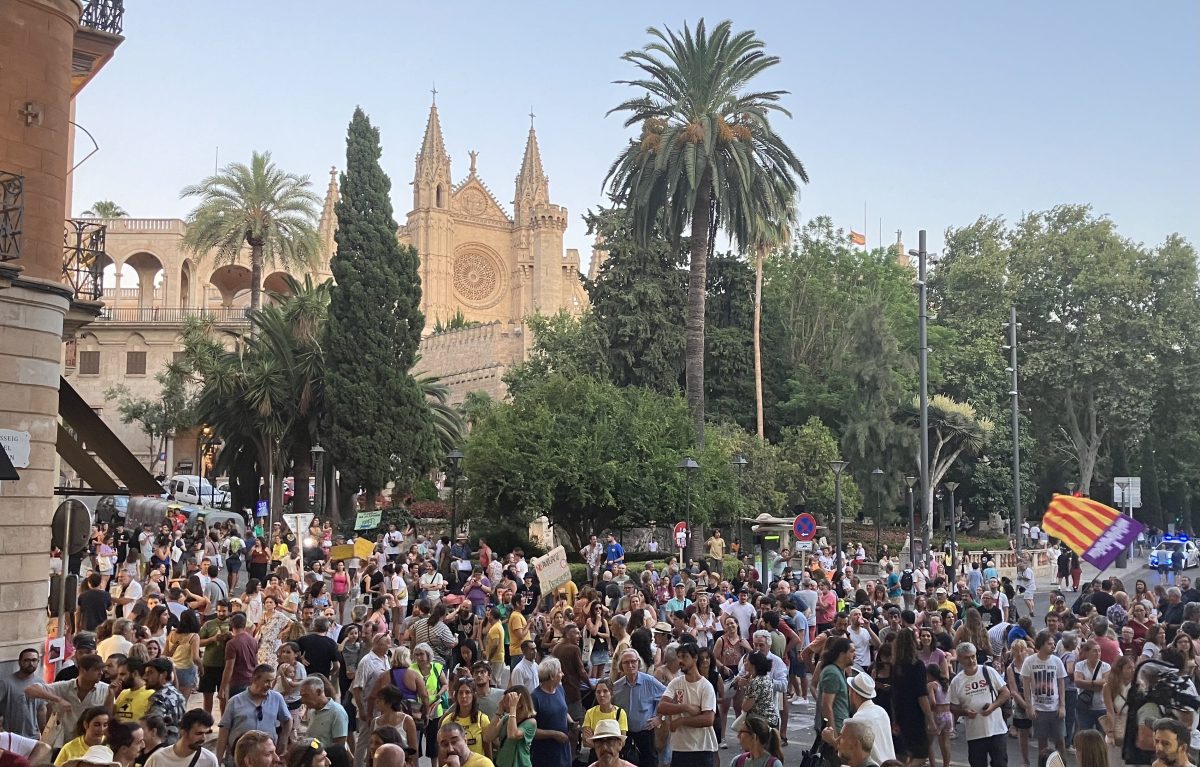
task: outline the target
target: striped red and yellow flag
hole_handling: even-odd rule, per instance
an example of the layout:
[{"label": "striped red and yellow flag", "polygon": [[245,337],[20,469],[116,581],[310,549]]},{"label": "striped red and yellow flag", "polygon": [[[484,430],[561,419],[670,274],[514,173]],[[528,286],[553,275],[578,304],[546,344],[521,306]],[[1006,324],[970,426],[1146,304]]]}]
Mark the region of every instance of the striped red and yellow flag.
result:
[{"label": "striped red and yellow flag", "polygon": [[866,238],[865,234],[859,233],[852,230],[850,232],[850,241],[853,245],[864,246],[866,245]]},{"label": "striped red and yellow flag", "polygon": [[1106,568],[1122,550],[1126,549],[1144,527],[1141,523],[1113,508],[1089,498],[1055,494],[1043,517],[1042,526],[1048,535],[1059,539],[1083,558],[1101,569]]}]

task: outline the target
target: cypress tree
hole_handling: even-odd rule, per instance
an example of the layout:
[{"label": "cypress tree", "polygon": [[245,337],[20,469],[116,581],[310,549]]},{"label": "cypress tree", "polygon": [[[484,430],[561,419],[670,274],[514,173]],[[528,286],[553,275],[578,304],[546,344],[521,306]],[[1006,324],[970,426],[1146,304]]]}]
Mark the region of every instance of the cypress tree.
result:
[{"label": "cypress tree", "polygon": [[425,319],[420,309],[421,291],[418,254],[414,248],[399,246],[389,193],[390,181],[378,162],[381,154],[379,134],[360,107],[356,109],[348,129],[346,169],[340,180],[341,197],[337,205],[336,253],[330,263],[336,283],[331,296],[326,344],[326,418],[323,439],[342,478],[341,494],[344,501],[361,487],[372,500],[391,479],[423,470],[432,434],[430,411],[421,390],[411,374]]}]

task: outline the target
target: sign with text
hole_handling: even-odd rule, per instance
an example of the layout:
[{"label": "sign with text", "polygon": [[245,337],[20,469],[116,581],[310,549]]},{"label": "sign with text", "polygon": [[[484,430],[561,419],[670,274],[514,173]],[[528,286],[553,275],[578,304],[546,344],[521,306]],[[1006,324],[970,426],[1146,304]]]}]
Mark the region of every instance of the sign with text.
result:
[{"label": "sign with text", "polygon": [[31,434],[27,431],[18,431],[7,429],[0,429],[0,444],[7,454],[14,468],[26,468],[30,465],[31,442]]},{"label": "sign with text", "polygon": [[547,594],[570,581],[570,572],[564,547],[560,545],[548,552],[545,556],[533,559],[532,562],[542,593]]},{"label": "sign with text", "polygon": [[264,500],[259,500],[256,505],[255,517],[267,517],[269,514],[269,510],[268,501]]},{"label": "sign with text", "polygon": [[366,530],[375,528],[380,526],[381,522],[382,510],[359,512],[356,516],[354,530]]}]

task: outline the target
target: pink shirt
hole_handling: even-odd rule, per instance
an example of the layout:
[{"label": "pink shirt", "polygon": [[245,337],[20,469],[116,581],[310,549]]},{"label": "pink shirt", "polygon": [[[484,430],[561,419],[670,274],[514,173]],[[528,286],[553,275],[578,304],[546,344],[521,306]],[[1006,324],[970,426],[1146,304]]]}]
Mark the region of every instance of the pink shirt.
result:
[{"label": "pink shirt", "polygon": [[1121,655],[1119,641],[1106,637],[1094,637],[1099,647],[1102,661],[1111,665],[1115,664],[1116,659]]}]

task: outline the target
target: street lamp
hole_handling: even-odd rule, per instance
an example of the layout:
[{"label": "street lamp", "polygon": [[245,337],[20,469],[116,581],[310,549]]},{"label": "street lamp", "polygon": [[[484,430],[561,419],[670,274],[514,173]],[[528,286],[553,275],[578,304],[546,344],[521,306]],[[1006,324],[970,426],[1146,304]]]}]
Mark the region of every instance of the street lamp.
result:
[{"label": "street lamp", "polygon": [[839,460],[829,461],[830,467],[835,475],[835,507],[836,529],[836,541],[835,578],[841,579],[843,568],[842,519],[842,511],[841,480],[842,474],[848,466],[848,462]]},{"label": "street lamp", "polygon": [[312,454],[315,479],[315,516],[320,519],[323,518],[323,473],[322,469],[323,457],[325,450],[318,442],[310,448],[310,453]]},{"label": "street lamp", "polygon": [[[734,455],[731,459],[731,464],[737,472],[739,479],[739,491],[741,491],[741,479],[745,468],[748,464],[748,460],[740,453]],[[740,545],[740,540],[742,536],[742,525],[741,520],[742,514],[737,513],[737,538]]]},{"label": "street lamp", "polygon": [[956,534],[956,526],[955,491],[960,484],[957,482],[952,481],[943,483],[945,488],[949,490],[950,514],[950,525],[952,576],[954,580],[951,584],[952,589],[956,584],[959,567],[959,558],[957,549]]},{"label": "street lamp", "polygon": [[881,468],[877,467],[872,471],[872,475],[875,486],[875,492],[877,504],[875,520],[875,555],[877,559],[880,557],[881,547],[881,496],[880,489],[882,478],[884,473]]},{"label": "street lamp", "polygon": [[690,545],[692,541],[692,531],[690,518],[691,506],[691,486],[693,474],[701,468],[694,459],[689,456],[682,459],[676,467],[685,473],[686,500],[685,533],[685,547],[680,549],[679,557],[681,571],[685,563],[685,551]]},{"label": "street lamp", "polygon": [[909,475],[904,478],[907,489],[907,496],[909,511],[909,557],[914,571],[917,566],[917,561],[915,547],[915,517],[913,489],[918,480],[918,477]]},{"label": "street lamp", "polygon": [[1075,488],[1077,487],[1077,483],[1073,481],[1067,483],[1068,490],[1070,495],[1074,495]]},{"label": "street lamp", "polygon": [[454,448],[447,456],[447,461],[449,465],[446,478],[450,480],[451,488],[451,500],[452,504],[450,520],[450,535],[452,543],[457,541],[457,522],[456,515],[457,493],[457,488],[459,476],[459,468],[464,455],[458,448]]}]

